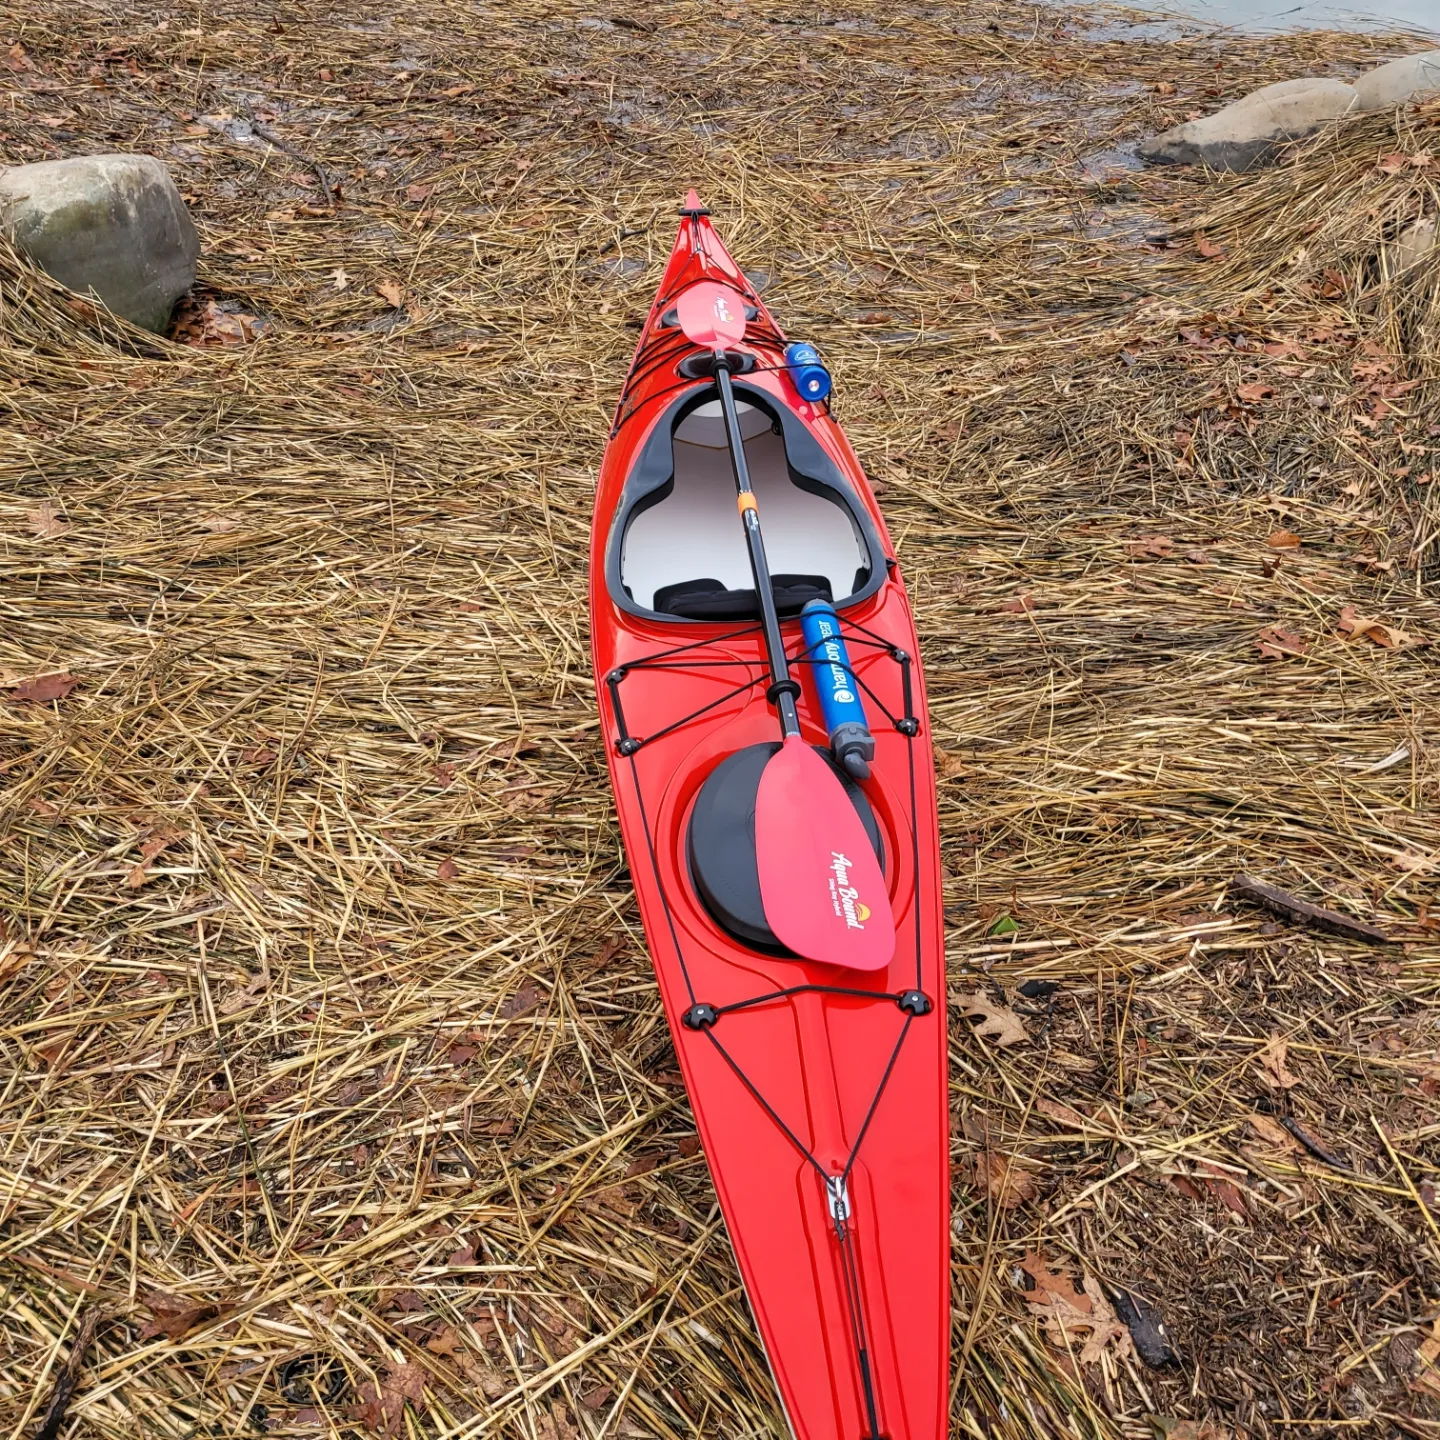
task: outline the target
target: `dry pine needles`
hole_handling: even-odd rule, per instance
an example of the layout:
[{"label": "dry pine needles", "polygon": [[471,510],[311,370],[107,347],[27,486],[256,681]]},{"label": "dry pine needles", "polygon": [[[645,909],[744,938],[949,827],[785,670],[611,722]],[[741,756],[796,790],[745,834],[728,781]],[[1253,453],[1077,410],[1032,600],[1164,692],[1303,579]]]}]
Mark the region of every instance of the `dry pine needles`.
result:
[{"label": "dry pine needles", "polygon": [[[133,145],[169,162],[204,228],[207,298],[182,345],[131,334],[6,256],[0,263],[0,381],[5,387],[0,613],[4,1084],[0,1092],[0,1414],[6,1433],[110,1437],[256,1434],[752,1440],[784,1433],[718,1220],[638,934],[596,746],[581,600],[592,480],[614,395],[685,184],[698,183],[791,332],[822,342],[837,374],[842,418],[877,480],[920,610],[939,758],[954,988],[956,1434],[1007,1438],[1440,1434],[1435,1321],[1437,1016],[1434,572],[1440,540],[1434,276],[1387,274],[1376,247],[1434,203],[1437,112],[1372,117],[1258,177],[1134,172],[1117,147],[1258,84],[1312,71],[1345,74],[1398,48],[1376,36],[1216,37],[964,0],[943,10],[802,4],[472,8],[426,0],[384,16],[300,3],[283,10],[243,3],[210,20],[160,5],[9,17],[7,160]],[[1385,949],[1226,900],[1238,871],[1388,933]]]}]

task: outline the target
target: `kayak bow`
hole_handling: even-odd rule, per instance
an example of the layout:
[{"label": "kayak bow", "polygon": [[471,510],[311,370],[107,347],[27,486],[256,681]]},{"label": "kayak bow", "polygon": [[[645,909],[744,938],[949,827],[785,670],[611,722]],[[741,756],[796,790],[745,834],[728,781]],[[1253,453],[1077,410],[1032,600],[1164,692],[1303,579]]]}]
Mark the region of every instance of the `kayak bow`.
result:
[{"label": "kayak bow", "polygon": [[[943,951],[934,781],[913,623],[891,544],[862,469],[825,402],[808,346],[803,376],[786,365],[786,338],[717,236],[693,191],[620,399],[598,483],[591,565],[592,644],[599,701],[620,822],[665,1010],[733,1247],[791,1429],[798,1440],[936,1440],[945,1434],[948,1363],[948,1148]],[[853,725],[834,727],[852,749],[830,753],[836,695],[853,702],[869,757],[855,764]],[[747,505],[764,519],[764,544],[756,564]],[[800,615],[826,616],[820,643],[807,642]],[[704,302],[718,318],[707,330],[695,317]]]}]

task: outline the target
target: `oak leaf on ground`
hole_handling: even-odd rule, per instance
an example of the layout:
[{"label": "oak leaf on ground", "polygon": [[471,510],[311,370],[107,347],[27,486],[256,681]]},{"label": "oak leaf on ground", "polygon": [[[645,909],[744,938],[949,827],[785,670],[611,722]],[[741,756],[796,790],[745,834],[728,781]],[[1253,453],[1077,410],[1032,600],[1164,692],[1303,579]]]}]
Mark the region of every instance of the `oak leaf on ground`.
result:
[{"label": "oak leaf on ground", "polygon": [[33,534],[41,538],[52,538],[67,533],[68,526],[53,501],[48,499],[42,501],[33,509],[26,512],[26,520]]},{"label": "oak leaf on ground", "polygon": [[1133,1353],[1133,1343],[1128,1329],[1118,1318],[1099,1284],[1092,1276],[1082,1276],[1078,1289],[1072,1276],[1035,1250],[1021,1260],[1020,1268],[1033,1282],[1026,1290],[1026,1307],[1043,1322],[1048,1339],[1059,1348],[1069,1351],[1079,1345],[1079,1359],[1082,1364],[1096,1364],[1108,1352],[1122,1359]]},{"label": "oak leaf on ground", "polygon": [[1029,1037],[1021,1018],[1010,1008],[989,998],[983,991],[958,997],[960,1013],[977,1021],[974,1027],[975,1032],[1002,1047],[1022,1043]]},{"label": "oak leaf on ground", "polygon": [[1413,637],[1406,632],[1375,619],[1359,615],[1353,605],[1347,605],[1340,610],[1339,627],[1346,640],[1365,638],[1384,648],[1399,648],[1412,643]]}]

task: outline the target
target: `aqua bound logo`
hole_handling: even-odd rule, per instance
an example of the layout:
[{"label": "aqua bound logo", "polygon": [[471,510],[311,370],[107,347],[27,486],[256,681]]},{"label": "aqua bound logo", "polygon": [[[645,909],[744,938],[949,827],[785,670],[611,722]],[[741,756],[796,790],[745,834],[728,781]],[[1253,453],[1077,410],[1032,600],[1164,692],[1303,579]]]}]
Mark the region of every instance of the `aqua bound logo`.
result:
[{"label": "aqua bound logo", "polygon": [[835,914],[844,920],[848,929],[863,930],[864,924],[871,916],[871,909],[859,900],[859,892],[851,883],[849,874],[852,864],[841,852],[832,852],[828,882]]}]

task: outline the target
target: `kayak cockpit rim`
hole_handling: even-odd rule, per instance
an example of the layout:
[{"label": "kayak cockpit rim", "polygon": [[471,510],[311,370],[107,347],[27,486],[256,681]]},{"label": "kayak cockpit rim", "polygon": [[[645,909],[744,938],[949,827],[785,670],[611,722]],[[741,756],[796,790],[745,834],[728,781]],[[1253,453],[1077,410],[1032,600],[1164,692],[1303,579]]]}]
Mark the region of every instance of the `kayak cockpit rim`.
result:
[{"label": "kayak cockpit rim", "polygon": [[[741,528],[734,520],[735,499],[724,438],[713,385],[699,384],[673,401],[656,421],[630,468],[608,533],[604,568],[611,601],[632,616],[675,625],[750,618],[744,607],[749,572]],[[841,609],[874,595],[886,579],[888,559],[868,507],[799,414],[766,391],[738,379],[732,383],[766,530],[777,594],[788,613],[796,613],[806,598],[826,598]]]}]

